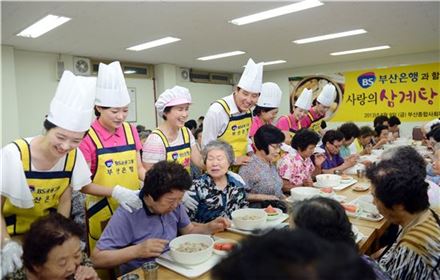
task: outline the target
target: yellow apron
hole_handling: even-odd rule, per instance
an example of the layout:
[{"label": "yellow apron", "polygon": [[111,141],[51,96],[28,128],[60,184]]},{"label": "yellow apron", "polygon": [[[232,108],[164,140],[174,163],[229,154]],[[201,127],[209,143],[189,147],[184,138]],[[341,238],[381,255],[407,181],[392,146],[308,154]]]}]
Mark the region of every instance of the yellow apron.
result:
[{"label": "yellow apron", "polygon": [[319,134],[320,134],[321,128],[321,124],[323,121],[323,117],[315,118],[312,113],[311,114],[310,111],[307,113],[307,117],[310,119],[311,123],[309,128],[318,133]]},{"label": "yellow apron", "polygon": [[298,128],[296,129],[293,128],[293,125],[290,119],[290,116],[287,116],[287,119],[289,127],[289,133],[292,139],[295,136],[296,132],[300,130],[302,127],[300,122],[298,120]]},{"label": "yellow apron", "polygon": [[14,142],[20,152],[25,176],[33,197],[34,207],[29,209],[19,208],[12,205],[7,198],[3,210],[3,214],[6,222],[8,233],[12,235],[22,234],[28,231],[32,222],[41,217],[46,216],[51,212],[56,212],[59,202],[59,198],[69,186],[76,159],[76,148],[67,154],[63,170],[46,172],[36,171],[31,171],[31,163],[30,146],[23,138]]},{"label": "yellow apron", "polygon": [[[241,115],[235,116],[231,116],[230,109],[225,100],[221,99],[216,101],[218,103],[222,106],[225,111],[229,116],[229,121],[227,126],[224,132],[220,135],[218,137],[219,140],[223,140],[231,145],[233,149],[235,157],[243,156],[247,155],[248,138],[250,127],[252,123],[252,114],[250,110],[246,113]],[[238,171],[238,168],[233,168],[233,171]]]},{"label": "yellow apron", "polygon": [[[130,125],[127,123],[123,123],[126,140],[126,145],[111,147],[104,147],[95,130],[91,127],[88,133],[96,147],[97,164],[95,173],[92,176],[93,183],[107,187],[113,187],[118,184],[133,190],[138,190],[140,186],[138,175],[136,146]],[[97,196],[86,194],[86,210],[89,241],[89,250],[92,252],[108,221],[118,206],[118,202],[112,198]]]},{"label": "yellow apron", "polygon": [[156,129],[151,133],[157,134],[161,139],[165,147],[166,153],[166,160],[172,162],[176,162],[180,164],[190,173],[191,159],[191,154],[190,137],[187,127],[182,127],[181,131],[184,143],[180,145],[174,146],[170,146],[168,141],[166,137],[160,129]]}]

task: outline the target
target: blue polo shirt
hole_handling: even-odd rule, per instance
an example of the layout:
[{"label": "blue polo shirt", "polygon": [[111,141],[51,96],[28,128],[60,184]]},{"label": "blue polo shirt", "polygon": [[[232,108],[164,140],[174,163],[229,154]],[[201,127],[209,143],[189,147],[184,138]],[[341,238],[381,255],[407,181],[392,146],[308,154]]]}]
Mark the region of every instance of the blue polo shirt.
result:
[{"label": "blue polo shirt", "polygon": [[[341,157],[339,153],[336,155],[329,155],[327,151],[326,152],[325,154],[326,160],[322,163],[321,168],[324,169],[331,169],[339,166],[343,164],[344,163],[344,159]],[[325,149],[324,145],[322,145],[321,148]]]},{"label": "blue polo shirt", "polygon": [[[179,230],[189,225],[190,221],[183,205],[181,204],[171,212],[166,214],[160,215],[151,213],[144,203],[144,207],[135,211],[130,213],[122,207],[118,208],[107,225],[96,246],[99,250],[110,250],[121,249],[133,245],[141,243],[145,240],[154,238],[157,239],[165,239],[170,241],[176,237]],[[121,265],[120,270],[122,274],[129,272],[139,267],[145,262],[152,259],[138,259],[136,258],[127,263]]]}]

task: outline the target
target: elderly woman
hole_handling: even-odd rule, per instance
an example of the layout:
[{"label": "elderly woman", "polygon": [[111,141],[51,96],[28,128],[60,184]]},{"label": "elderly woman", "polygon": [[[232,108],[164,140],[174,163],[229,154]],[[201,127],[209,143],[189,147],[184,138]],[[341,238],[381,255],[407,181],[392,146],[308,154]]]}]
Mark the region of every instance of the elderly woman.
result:
[{"label": "elderly woman", "polygon": [[259,128],[265,124],[272,124],[278,113],[278,108],[280,104],[282,95],[282,91],[277,84],[271,82],[267,82],[262,85],[261,93],[253,112],[253,119],[249,134],[250,137],[254,137],[255,134]]},{"label": "elderly woman", "polygon": [[30,228],[29,232],[25,235],[23,245],[23,258],[24,268],[7,275],[5,279],[48,279],[52,280],[65,279],[90,280],[99,279],[89,260],[81,250],[80,242],[80,238],[82,234],[81,228],[74,222],[57,213],[41,218],[33,223]]},{"label": "elderly woman", "polygon": [[[324,239],[334,243],[342,243],[358,250],[355,240],[355,236],[352,230],[352,225],[349,220],[342,205],[333,199],[322,197],[317,197],[306,200],[294,204],[292,210],[291,221],[292,227],[308,230],[314,233]],[[366,255],[362,255],[361,257],[364,262],[373,268],[377,280],[391,279],[383,270],[375,261]]]},{"label": "elderly woman", "polygon": [[295,151],[285,154],[278,163],[278,172],[283,180],[283,192],[289,192],[291,188],[298,186],[313,186],[312,175],[320,174],[321,166],[325,159],[324,155],[316,155],[314,158],[315,163],[314,164],[311,158],[313,154],[316,146],[320,139],[319,135],[315,132],[309,129],[305,129],[298,131],[292,139],[291,146]]},{"label": "elderly woman", "polygon": [[383,161],[367,170],[367,176],[371,181],[374,201],[380,213],[390,222],[401,226],[396,241],[385,249],[381,256],[379,263],[383,266],[393,279],[440,279],[439,263],[440,259],[440,219],[437,213],[429,209],[428,190],[428,184],[425,180],[425,175],[417,168],[413,168],[401,162],[392,159]]},{"label": "elderly woman", "polygon": [[284,198],[282,191],[282,180],[277,171],[275,162],[279,155],[280,151],[280,146],[283,142],[285,137],[282,131],[272,125],[267,124],[260,127],[254,136],[254,143],[257,151],[252,155],[248,164],[241,167],[239,174],[246,183],[246,189],[248,193],[248,201],[250,201],[252,206],[264,206],[261,202],[269,200],[278,200]]},{"label": "elderly woman", "polygon": [[190,189],[194,194],[190,196],[197,201],[198,205],[195,210],[189,209],[189,216],[192,221],[204,223],[211,221],[218,217],[222,216],[231,218],[231,213],[235,210],[248,206],[246,199],[245,185],[242,179],[238,174],[228,171],[229,168],[234,161],[234,153],[231,146],[225,142],[219,140],[215,140],[206,145],[201,153],[208,172],[197,179],[193,180],[193,184]]}]

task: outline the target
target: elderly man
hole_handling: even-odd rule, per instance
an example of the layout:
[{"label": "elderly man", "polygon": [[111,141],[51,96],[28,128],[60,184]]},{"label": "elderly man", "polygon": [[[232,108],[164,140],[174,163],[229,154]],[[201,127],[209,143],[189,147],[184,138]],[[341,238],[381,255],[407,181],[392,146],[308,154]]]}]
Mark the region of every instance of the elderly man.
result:
[{"label": "elderly man", "polygon": [[159,161],[147,172],[144,185],[139,195],[144,207],[131,213],[120,206],[106,227],[92,254],[92,259],[96,268],[111,268],[121,265],[120,270],[123,274],[140,266],[149,259],[161,255],[167,248],[168,242],[176,237],[178,233],[183,234],[197,233],[210,234],[222,231],[230,225],[229,219],[220,217],[206,224],[191,223],[183,205],[180,203],[185,191],[189,189],[192,183],[190,176],[181,165],[173,162]]}]

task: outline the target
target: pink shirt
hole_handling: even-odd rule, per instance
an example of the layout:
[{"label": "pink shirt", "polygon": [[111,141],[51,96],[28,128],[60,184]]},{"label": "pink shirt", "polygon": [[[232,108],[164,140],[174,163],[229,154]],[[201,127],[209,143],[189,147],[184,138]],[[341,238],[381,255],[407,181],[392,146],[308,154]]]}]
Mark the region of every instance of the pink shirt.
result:
[{"label": "pink shirt", "polygon": [[[104,147],[109,147],[122,146],[127,145],[123,125],[116,129],[114,133],[111,133],[104,128],[99,122],[97,118],[93,123],[92,126],[95,130]],[[93,175],[96,170],[97,160],[96,148],[92,140],[88,134],[87,134],[82,141],[79,147],[83,154],[86,161],[90,164],[90,168]],[[142,150],[142,146],[137,130],[130,124],[137,151]]]},{"label": "pink shirt", "polygon": [[[300,120],[301,126],[301,127],[306,128],[310,127],[312,123],[308,115],[306,115]],[[309,112],[313,117],[315,120],[323,117],[324,116],[316,112],[314,108],[313,107],[309,110],[308,114]]]},{"label": "pink shirt", "polygon": [[[291,128],[294,130],[298,130],[298,126],[299,122],[294,115],[295,114],[289,114],[291,115],[281,116],[279,119],[277,123],[276,127],[283,131],[289,131],[290,128]],[[292,126],[290,127],[288,118],[289,118]]]},{"label": "pink shirt", "polygon": [[252,122],[251,127],[249,131],[249,137],[253,137],[258,129],[265,124],[258,116],[254,116]]},{"label": "pink shirt", "polygon": [[301,186],[306,179],[311,180],[312,173],[315,168],[313,163],[310,158],[303,159],[298,152],[289,152],[282,157],[278,163],[278,172],[280,176],[284,179],[288,180],[296,186]]}]

